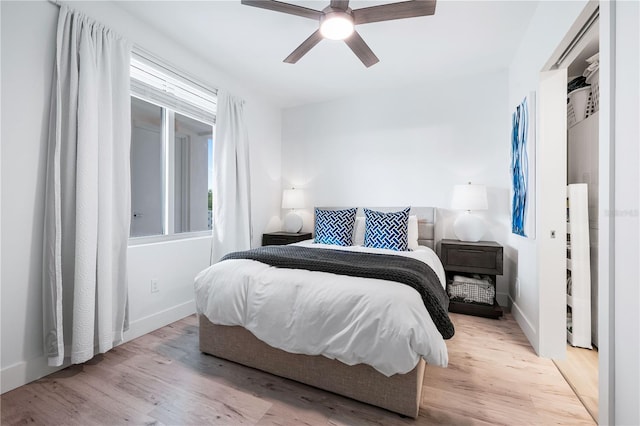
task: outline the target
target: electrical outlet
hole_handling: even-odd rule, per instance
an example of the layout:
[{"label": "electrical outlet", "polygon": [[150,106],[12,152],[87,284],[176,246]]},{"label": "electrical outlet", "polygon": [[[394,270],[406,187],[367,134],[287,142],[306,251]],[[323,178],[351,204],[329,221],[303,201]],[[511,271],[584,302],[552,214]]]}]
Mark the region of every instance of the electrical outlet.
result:
[{"label": "electrical outlet", "polygon": [[151,279],[151,289],[150,287],[151,293],[154,293],[159,292],[158,281],[158,279]]}]

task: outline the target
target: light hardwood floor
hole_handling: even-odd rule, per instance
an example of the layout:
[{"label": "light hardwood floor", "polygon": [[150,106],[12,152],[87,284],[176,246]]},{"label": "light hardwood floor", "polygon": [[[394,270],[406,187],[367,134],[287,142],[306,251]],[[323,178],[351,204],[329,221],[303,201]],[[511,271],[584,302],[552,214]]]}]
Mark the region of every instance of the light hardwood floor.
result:
[{"label": "light hardwood floor", "polygon": [[598,378],[599,376],[598,351],[574,347],[567,344],[567,356],[565,360],[554,360],[555,364],[586,408],[596,422],[597,422],[599,410],[598,406],[599,400]]},{"label": "light hardwood floor", "polygon": [[200,353],[198,349],[196,316],[192,316],[118,347],[84,364],[71,367],[5,394],[1,398],[1,424],[103,425],[136,424],[198,425],[209,424],[238,425],[430,425],[505,425],[594,424],[590,416],[551,361],[537,357],[513,319],[508,315],[502,321],[452,314],[457,334],[447,342],[450,360],[448,369],[427,366],[420,416],[415,420],[307,386]]}]

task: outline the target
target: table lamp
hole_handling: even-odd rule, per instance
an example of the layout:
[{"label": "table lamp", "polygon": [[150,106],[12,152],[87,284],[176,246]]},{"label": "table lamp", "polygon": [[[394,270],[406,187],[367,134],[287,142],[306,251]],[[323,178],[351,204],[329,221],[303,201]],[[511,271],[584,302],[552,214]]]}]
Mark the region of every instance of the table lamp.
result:
[{"label": "table lamp", "polygon": [[299,209],[304,207],[304,195],[302,190],[290,189],[283,190],[282,205],[282,209],[291,209],[291,211],[284,216],[284,232],[297,233],[302,229],[303,222],[302,217],[293,209]]},{"label": "table lamp", "polygon": [[486,226],[483,219],[473,214],[472,211],[487,210],[488,206],[486,188],[484,185],[477,185],[470,182],[465,185],[455,185],[452,200],[452,208],[456,210],[465,210],[465,212],[460,214],[454,222],[454,232],[457,238],[462,241],[473,242],[479,241],[483,236],[486,230]]}]

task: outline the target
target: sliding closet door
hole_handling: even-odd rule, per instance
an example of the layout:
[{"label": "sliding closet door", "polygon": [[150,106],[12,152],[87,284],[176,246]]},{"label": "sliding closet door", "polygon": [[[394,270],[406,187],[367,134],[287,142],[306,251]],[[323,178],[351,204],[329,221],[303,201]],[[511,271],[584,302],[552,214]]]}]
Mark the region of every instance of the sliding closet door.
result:
[{"label": "sliding closet door", "polygon": [[539,352],[541,356],[561,359],[566,356],[566,291],[565,287],[566,267],[566,217],[567,131],[566,95],[567,91],[567,69],[562,69],[540,73],[538,114],[539,120],[536,160],[537,168],[537,213],[539,301]]}]

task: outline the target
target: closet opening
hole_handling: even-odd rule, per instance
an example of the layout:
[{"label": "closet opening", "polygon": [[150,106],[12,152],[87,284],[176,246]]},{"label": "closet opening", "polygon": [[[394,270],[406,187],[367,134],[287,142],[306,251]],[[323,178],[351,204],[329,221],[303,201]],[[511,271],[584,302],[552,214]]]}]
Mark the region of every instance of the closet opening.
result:
[{"label": "closet opening", "polygon": [[598,422],[599,414],[598,297],[599,225],[600,182],[599,157],[600,57],[599,9],[597,7],[556,63],[558,69],[566,69],[567,74],[566,173],[566,297],[566,358],[553,360],[556,365],[594,420]]}]

